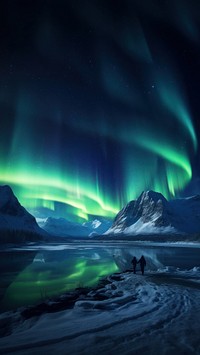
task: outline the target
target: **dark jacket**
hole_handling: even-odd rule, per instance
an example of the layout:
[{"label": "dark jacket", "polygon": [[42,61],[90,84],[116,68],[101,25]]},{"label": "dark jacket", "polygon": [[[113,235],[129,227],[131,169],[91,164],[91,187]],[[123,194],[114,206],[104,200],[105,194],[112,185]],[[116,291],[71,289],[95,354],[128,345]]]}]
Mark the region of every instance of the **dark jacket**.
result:
[{"label": "dark jacket", "polygon": [[141,256],[141,257],[138,262],[139,264],[140,262],[141,267],[144,266],[142,267],[146,266],[146,261],[144,257],[145,256]]},{"label": "dark jacket", "polygon": [[137,262],[136,256],[135,258],[134,256],[131,262],[133,265],[134,266],[136,266]]}]

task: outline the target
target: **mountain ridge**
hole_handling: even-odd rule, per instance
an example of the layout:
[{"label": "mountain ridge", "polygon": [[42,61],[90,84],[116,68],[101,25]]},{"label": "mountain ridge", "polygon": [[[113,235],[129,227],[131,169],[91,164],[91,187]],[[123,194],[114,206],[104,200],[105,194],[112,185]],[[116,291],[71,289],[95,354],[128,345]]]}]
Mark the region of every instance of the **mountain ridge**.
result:
[{"label": "mountain ridge", "polygon": [[83,224],[79,223],[72,222],[64,218],[57,218],[49,217],[45,219],[38,222],[39,226],[49,233],[56,236],[57,235],[63,237],[91,237],[102,234],[111,226],[111,224],[108,220],[100,218],[100,219],[95,218],[94,220],[89,221],[82,223]]},{"label": "mountain ridge", "polygon": [[131,201],[120,210],[114,219],[112,226],[108,219],[97,218],[82,224],[71,222],[63,218],[54,218],[50,217],[46,219],[44,223],[37,223],[35,217],[28,212],[19,202],[9,185],[0,186],[0,231],[17,231],[23,231],[42,235],[66,237],[94,237],[100,235],[129,235],[127,236],[142,234],[181,234],[186,233],[191,234],[196,233],[200,233],[200,195],[196,195],[184,198],[173,199],[168,201],[162,194],[151,190],[143,191],[137,199]]},{"label": "mountain ridge", "polygon": [[22,231],[31,233],[35,233],[39,235],[48,235],[45,231],[39,227],[34,216],[29,213],[20,203],[17,198],[14,194],[10,186],[6,185],[2,185],[4,186],[0,186],[0,231]]},{"label": "mountain ridge", "polygon": [[186,198],[170,200],[169,201],[160,193],[151,190],[147,191],[143,191],[138,199],[131,201],[119,211],[114,220],[113,224],[109,230],[104,233],[105,235],[114,234],[123,234],[128,235],[133,234],[155,234],[159,233],[163,234],[174,233],[195,233],[200,232],[200,196],[197,195]]}]

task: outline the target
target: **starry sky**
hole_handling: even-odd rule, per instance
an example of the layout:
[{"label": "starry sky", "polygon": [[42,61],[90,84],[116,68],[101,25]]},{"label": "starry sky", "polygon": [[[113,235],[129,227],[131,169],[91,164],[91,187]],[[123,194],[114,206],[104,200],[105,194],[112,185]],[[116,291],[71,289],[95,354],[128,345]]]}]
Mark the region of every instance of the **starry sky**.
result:
[{"label": "starry sky", "polygon": [[79,220],[86,220],[95,215],[113,217],[129,201],[138,197],[143,190],[154,190],[160,192],[167,198],[182,197],[200,193],[199,139],[200,91],[200,2],[196,0],[122,0],[0,0],[0,112],[1,118],[0,141],[0,185],[9,184],[22,204],[36,215],[49,214]]}]

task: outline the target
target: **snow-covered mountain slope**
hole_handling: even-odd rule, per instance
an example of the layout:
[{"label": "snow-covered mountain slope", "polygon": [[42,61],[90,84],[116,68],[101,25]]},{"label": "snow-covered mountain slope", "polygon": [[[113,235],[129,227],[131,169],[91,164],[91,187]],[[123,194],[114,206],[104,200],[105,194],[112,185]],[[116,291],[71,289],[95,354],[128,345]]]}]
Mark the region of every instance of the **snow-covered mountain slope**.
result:
[{"label": "snow-covered mountain slope", "polygon": [[130,202],[119,212],[115,218],[112,227],[104,234],[154,234],[161,233],[165,234],[172,233],[196,233],[200,232],[200,196],[196,196],[183,199],[178,199],[167,201],[162,194],[152,191],[146,191],[141,194],[138,199]]},{"label": "snow-covered mountain slope", "polygon": [[104,233],[111,227],[112,223],[111,221],[105,218],[102,218],[101,217],[94,219],[94,220],[83,223],[83,226],[85,226],[89,228],[91,230],[90,235],[90,236],[101,235]]},{"label": "snow-covered mountain slope", "polygon": [[70,236],[83,237],[97,235],[102,234],[106,231],[108,230],[111,225],[111,222],[105,219],[106,220],[102,219],[101,220],[97,219],[81,224],[72,222],[67,220],[68,219],[60,218],[54,218],[50,217],[46,219],[37,219],[39,226],[49,233],[56,236],[60,236],[65,237]]},{"label": "snow-covered mountain slope", "polygon": [[19,202],[12,190],[9,186],[5,185],[6,186],[0,186],[0,230],[18,230],[32,232],[42,234],[44,234],[44,232],[38,225],[35,219]]},{"label": "snow-covered mountain slope", "polygon": [[80,236],[84,237],[88,236],[91,232],[91,230],[87,227],[77,223],[71,222],[64,218],[55,218],[49,217],[45,220],[38,220],[38,224],[46,231],[51,234],[55,236],[67,237],[70,236]]}]

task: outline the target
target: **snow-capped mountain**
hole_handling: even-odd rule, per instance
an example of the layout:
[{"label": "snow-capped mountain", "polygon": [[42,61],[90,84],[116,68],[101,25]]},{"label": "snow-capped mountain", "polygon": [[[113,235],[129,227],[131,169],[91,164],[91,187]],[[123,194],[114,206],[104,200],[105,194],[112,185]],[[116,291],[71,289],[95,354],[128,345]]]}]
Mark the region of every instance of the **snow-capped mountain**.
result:
[{"label": "snow-capped mountain", "polygon": [[38,225],[35,219],[19,202],[12,190],[9,186],[5,185],[6,186],[0,186],[0,230],[18,230],[32,232],[40,234],[44,234],[44,232]]},{"label": "snow-capped mountain", "polygon": [[103,234],[111,227],[112,223],[109,219],[98,217],[100,218],[96,218],[93,220],[86,222],[83,223],[83,226],[85,226],[89,228],[91,232],[90,231],[90,236],[101,235]]},{"label": "snow-capped mountain", "polygon": [[41,228],[42,228],[49,233],[55,236],[59,236],[66,237],[70,236],[75,237],[84,237],[97,235],[102,234],[106,231],[108,230],[112,223],[105,219],[105,220],[101,219],[101,220],[96,219],[92,221],[86,222],[82,224],[72,222],[64,218],[55,218],[49,217],[46,219],[37,219],[37,221]]},{"label": "snow-capped mountain", "polygon": [[200,196],[194,196],[192,197],[167,201],[162,194],[152,191],[146,191],[141,194],[138,199],[130,202],[119,212],[115,218],[112,227],[104,234],[155,234],[160,233],[164,234],[173,233],[196,233],[200,232]]}]

